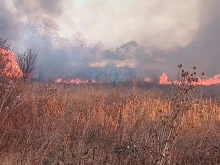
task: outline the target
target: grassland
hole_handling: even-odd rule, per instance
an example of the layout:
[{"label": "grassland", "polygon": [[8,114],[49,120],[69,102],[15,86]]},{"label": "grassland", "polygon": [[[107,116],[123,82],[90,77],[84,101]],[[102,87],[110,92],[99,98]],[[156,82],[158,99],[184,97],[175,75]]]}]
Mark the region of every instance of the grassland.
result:
[{"label": "grassland", "polygon": [[[174,95],[171,85],[166,86],[138,84],[133,88],[134,84],[130,83],[130,85],[118,84],[114,87],[111,85],[84,85],[41,83],[35,82],[28,82],[13,80],[1,84],[0,89],[1,95],[0,106],[0,164],[5,165],[94,165],[114,164],[112,165],[125,164],[136,165],[147,164],[179,164],[183,165],[198,164],[220,164],[220,110],[217,87],[204,87],[202,96],[201,91],[195,94],[191,100],[185,103],[183,99],[187,99],[184,94]],[[173,113],[177,106],[180,111]],[[180,97],[178,100],[173,97]],[[177,117],[174,115],[179,113]]]}]

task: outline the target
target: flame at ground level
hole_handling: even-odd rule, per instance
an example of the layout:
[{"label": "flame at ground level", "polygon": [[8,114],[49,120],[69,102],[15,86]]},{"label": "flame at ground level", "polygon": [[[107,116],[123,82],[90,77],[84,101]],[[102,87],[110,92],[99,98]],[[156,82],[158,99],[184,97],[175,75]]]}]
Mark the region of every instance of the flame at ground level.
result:
[{"label": "flame at ground level", "polygon": [[[103,83],[99,81],[99,82],[93,79],[93,80],[82,79],[78,78],[66,80],[61,78],[57,78],[59,79],[56,79],[56,83],[63,83],[76,84],[80,84],[97,83]],[[208,86],[211,85],[220,84],[220,75],[217,75],[211,78],[205,79],[198,79],[198,82],[195,84],[200,85]],[[169,78],[166,73],[164,73],[160,76],[159,77],[159,81],[156,83],[161,84],[167,84],[169,85],[174,84],[178,84],[179,82],[178,80],[170,81]],[[145,82],[150,83],[155,83],[152,78],[146,77],[144,80]]]},{"label": "flame at ground level", "polygon": [[[0,69],[2,75],[8,77],[20,77],[23,75],[16,60],[14,53],[12,51],[3,49],[0,48],[0,63],[1,67],[3,66],[4,67]],[[97,83],[102,83],[97,81],[93,79],[93,80],[82,79],[78,78],[74,79],[66,80],[59,78],[55,81],[58,83],[65,83],[78,84]],[[206,79],[198,79],[197,85],[204,85],[206,86],[211,85],[220,84],[220,75],[215,75],[214,77]],[[166,73],[163,73],[160,77],[159,75],[159,80],[158,84],[173,84],[171,83],[177,84],[178,82],[177,80],[171,81],[169,79]],[[149,83],[153,83],[152,78],[146,77],[144,80],[144,81]]]},{"label": "flame at ground level", "polygon": [[[195,84],[199,85],[203,85],[206,86],[220,84],[220,75],[215,75],[214,77],[206,79],[198,79],[198,82]],[[164,73],[160,76],[159,77],[159,82],[157,83],[162,84],[173,84],[171,83],[177,84],[178,82],[177,80],[171,81],[169,80],[168,76]],[[145,81],[148,82],[149,82],[149,78],[147,79],[146,77]]]},{"label": "flame at ground level", "polygon": [[0,61],[1,67],[4,66],[2,67],[4,68],[0,68],[2,73],[0,73],[4,76],[9,77],[21,77],[23,75],[21,70],[20,69],[15,57],[14,53],[12,51],[3,49],[0,48]]}]

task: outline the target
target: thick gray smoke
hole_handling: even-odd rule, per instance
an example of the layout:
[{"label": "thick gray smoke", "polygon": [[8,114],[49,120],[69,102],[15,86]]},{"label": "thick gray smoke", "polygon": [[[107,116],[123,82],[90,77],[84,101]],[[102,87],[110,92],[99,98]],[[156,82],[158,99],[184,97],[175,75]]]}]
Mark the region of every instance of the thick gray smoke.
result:
[{"label": "thick gray smoke", "polygon": [[135,73],[133,68],[129,67],[129,64],[125,64],[128,62],[133,63],[139,58],[143,58],[148,54],[144,54],[144,49],[139,46],[135,41],[130,42],[119,47],[114,49],[105,49],[101,48],[101,44],[99,43],[91,45],[86,45],[85,39],[82,33],[76,33],[72,40],[70,40],[60,37],[57,32],[57,24],[47,17],[37,16],[32,21],[24,22],[22,24],[23,32],[22,36],[22,40],[17,43],[20,47],[15,50],[19,52],[29,48],[30,47],[36,49],[38,53],[38,75],[45,79],[68,78],[76,78],[96,79],[104,81],[116,81],[125,80],[131,78]]},{"label": "thick gray smoke", "polygon": [[38,1],[32,0],[27,1],[25,0],[0,0],[0,38],[4,39],[8,38],[8,43],[10,43],[12,48],[16,50],[19,50],[18,42],[19,44],[24,38],[24,34],[28,33],[24,30],[24,24],[23,20],[25,19],[29,20],[35,18],[37,14],[38,15],[49,15],[52,17],[56,16],[57,17],[59,16],[58,15],[62,13],[63,6],[61,5],[61,1],[59,0],[53,0],[55,1],[47,0],[42,0]]},{"label": "thick gray smoke", "polygon": [[28,0],[12,0],[17,9],[17,11],[23,15],[32,16],[36,16],[34,15],[42,13],[50,15],[57,16],[61,14],[62,14],[63,8],[62,3],[63,5],[63,0]]},{"label": "thick gray smoke", "polygon": [[6,5],[4,0],[1,0],[0,3],[0,30],[1,28],[0,33],[0,37],[5,38],[9,37],[10,35],[10,40],[14,40],[17,39],[18,35],[17,26],[17,21],[19,17],[19,15],[15,15],[17,14],[11,12],[7,7],[6,9]]},{"label": "thick gray smoke", "polygon": [[[37,1],[33,0],[28,1],[22,0],[1,0],[0,11],[0,37],[9,37],[9,41],[14,49],[15,53],[24,51],[30,47],[38,51],[38,74],[46,78],[54,79],[62,76],[73,77],[82,77],[111,80],[116,79],[123,80],[136,74],[143,77],[152,75],[156,73],[160,74],[165,72],[172,76],[176,76],[177,65],[181,63],[188,69],[195,65],[201,71],[205,71],[210,77],[215,74],[219,74],[220,68],[218,64],[220,60],[220,11],[218,8],[220,5],[220,1],[216,0],[210,1],[203,0],[198,2],[197,12],[199,16],[197,22],[196,30],[192,30],[193,34],[191,38],[183,30],[182,22],[187,31],[191,31],[189,29],[194,27],[195,22],[191,22],[193,26],[187,25],[188,21],[184,21],[176,22],[176,28],[168,28],[166,33],[159,28],[155,28],[158,33],[154,32],[151,36],[152,29],[150,25],[146,26],[149,31],[148,33],[146,29],[138,31],[138,35],[136,37],[137,28],[133,34],[127,34],[133,37],[133,41],[127,41],[116,48],[104,48],[94,41],[92,45],[86,44],[86,37],[78,33],[75,28],[72,33],[76,35],[71,39],[67,39],[60,36],[58,32],[60,28],[56,18],[61,17],[65,11],[65,5],[68,4],[60,0],[41,0]],[[169,19],[163,20],[163,11],[168,17],[173,15],[171,11],[164,9],[164,5],[160,5],[161,13],[151,12],[157,16],[152,21],[161,20],[162,25],[169,27]],[[156,7],[157,5],[151,0],[146,1],[138,0],[144,4],[149,3]],[[120,33],[116,39],[121,39],[123,32],[120,27],[116,34]],[[186,41],[179,41],[181,34],[186,35]],[[136,26],[140,26],[141,30],[144,23],[137,22]],[[93,19],[92,25],[101,23]],[[133,17],[138,16],[136,7],[134,11],[135,12]],[[147,19],[150,13],[145,13]],[[177,40],[178,44],[176,46],[174,40]],[[174,5],[179,6],[174,0]],[[91,13],[93,8],[88,8]],[[110,14],[108,19],[117,19],[111,18]],[[83,26],[85,20],[82,18]],[[186,17],[181,17],[181,19],[186,19]],[[136,19],[132,19],[134,24]],[[88,32],[83,31],[84,35]],[[85,7],[90,6],[85,4]]]},{"label": "thick gray smoke", "polygon": [[220,67],[219,63],[220,59],[220,9],[219,11],[220,2],[219,0],[207,1],[203,0],[203,2],[201,5],[199,30],[191,43],[187,47],[176,49],[170,52],[159,51],[154,53],[166,59],[166,62],[160,67],[164,67],[166,72],[166,69],[170,71],[177,66],[178,63],[182,63],[187,68],[191,68],[195,65],[201,71],[205,71],[207,74],[207,76],[212,76],[220,73]]},{"label": "thick gray smoke", "polygon": [[29,19],[33,19],[37,15],[42,15],[49,16],[52,18],[56,17],[56,18],[62,15],[63,9],[64,6],[62,4],[65,0],[64,1],[60,0],[37,0],[39,1],[33,0],[27,0],[29,1],[23,0],[0,0],[0,27],[2,30],[0,34],[1,37],[6,36],[10,38],[9,40],[12,42],[16,40],[19,40],[18,36],[20,33],[20,28],[21,24],[18,23],[25,18]]}]

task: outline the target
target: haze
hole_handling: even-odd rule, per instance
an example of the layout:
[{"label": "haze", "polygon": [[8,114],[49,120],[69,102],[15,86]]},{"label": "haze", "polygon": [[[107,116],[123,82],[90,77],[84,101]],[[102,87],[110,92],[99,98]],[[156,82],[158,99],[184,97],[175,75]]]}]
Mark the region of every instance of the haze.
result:
[{"label": "haze", "polygon": [[[57,28],[57,34],[61,39],[70,40],[78,32],[82,33],[88,47],[98,42],[101,42],[105,50],[111,50],[111,51],[131,41],[135,41],[138,45],[138,51],[132,55],[136,56],[140,55],[140,58],[130,58],[122,60],[121,63],[125,63],[129,66],[136,66],[137,71],[140,75],[144,75],[150,71],[155,72],[163,72],[172,73],[176,66],[180,63],[189,68],[195,65],[202,70],[206,71],[209,77],[219,73],[220,67],[217,61],[220,61],[219,46],[220,13],[218,8],[220,5],[220,1],[216,0],[209,1],[201,0],[189,0],[185,1],[169,0],[98,0],[41,0],[37,1],[31,0],[0,0],[2,5],[0,7],[0,18],[1,36],[6,37],[10,37],[10,42],[14,43],[15,50],[24,38],[16,27],[22,25],[26,22],[36,22],[36,16],[47,17],[53,24],[53,30]],[[109,60],[103,57],[102,60],[94,61],[92,63],[103,63]],[[37,43],[27,44],[33,46],[38,48]],[[47,54],[50,45],[41,50],[47,49]],[[50,59],[57,58],[50,55]],[[70,52],[65,49],[65,53]],[[62,60],[63,64],[65,64],[65,60]]]}]

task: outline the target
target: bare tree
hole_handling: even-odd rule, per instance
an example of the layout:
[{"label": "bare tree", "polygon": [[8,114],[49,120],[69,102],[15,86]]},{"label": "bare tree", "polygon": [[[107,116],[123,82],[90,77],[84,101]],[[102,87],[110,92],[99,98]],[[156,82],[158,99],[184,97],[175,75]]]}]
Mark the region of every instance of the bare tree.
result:
[{"label": "bare tree", "polygon": [[103,45],[101,42],[97,42],[97,43],[93,45],[90,49],[90,53],[89,54],[94,57],[101,51],[102,51]]},{"label": "bare tree", "polygon": [[[1,51],[6,50],[10,50],[10,44],[8,44],[8,39],[9,38],[5,39],[1,37],[0,38],[0,82],[2,82],[2,81],[5,77],[5,75],[3,73],[5,69],[6,66],[4,55],[5,54]],[[2,29],[3,28],[0,28],[0,32]]]},{"label": "bare tree", "polygon": [[6,39],[0,38],[0,48],[7,50],[9,50],[11,45],[7,43],[8,38]]},{"label": "bare tree", "polygon": [[[5,38],[0,37],[0,48],[2,49],[9,50],[11,45],[9,44],[8,44],[7,40],[8,42],[8,38],[4,39]],[[3,29],[1,28],[0,28],[1,31]]]},{"label": "bare tree", "polygon": [[36,69],[37,56],[37,52],[35,50],[29,49],[28,50],[20,54],[20,52],[17,56],[17,60],[20,68],[23,74],[24,79],[27,79],[31,77]]},{"label": "bare tree", "polygon": [[86,47],[86,40],[83,33],[79,32],[77,32],[73,37],[72,41],[73,39],[72,43],[74,47],[78,47],[82,48]]}]

